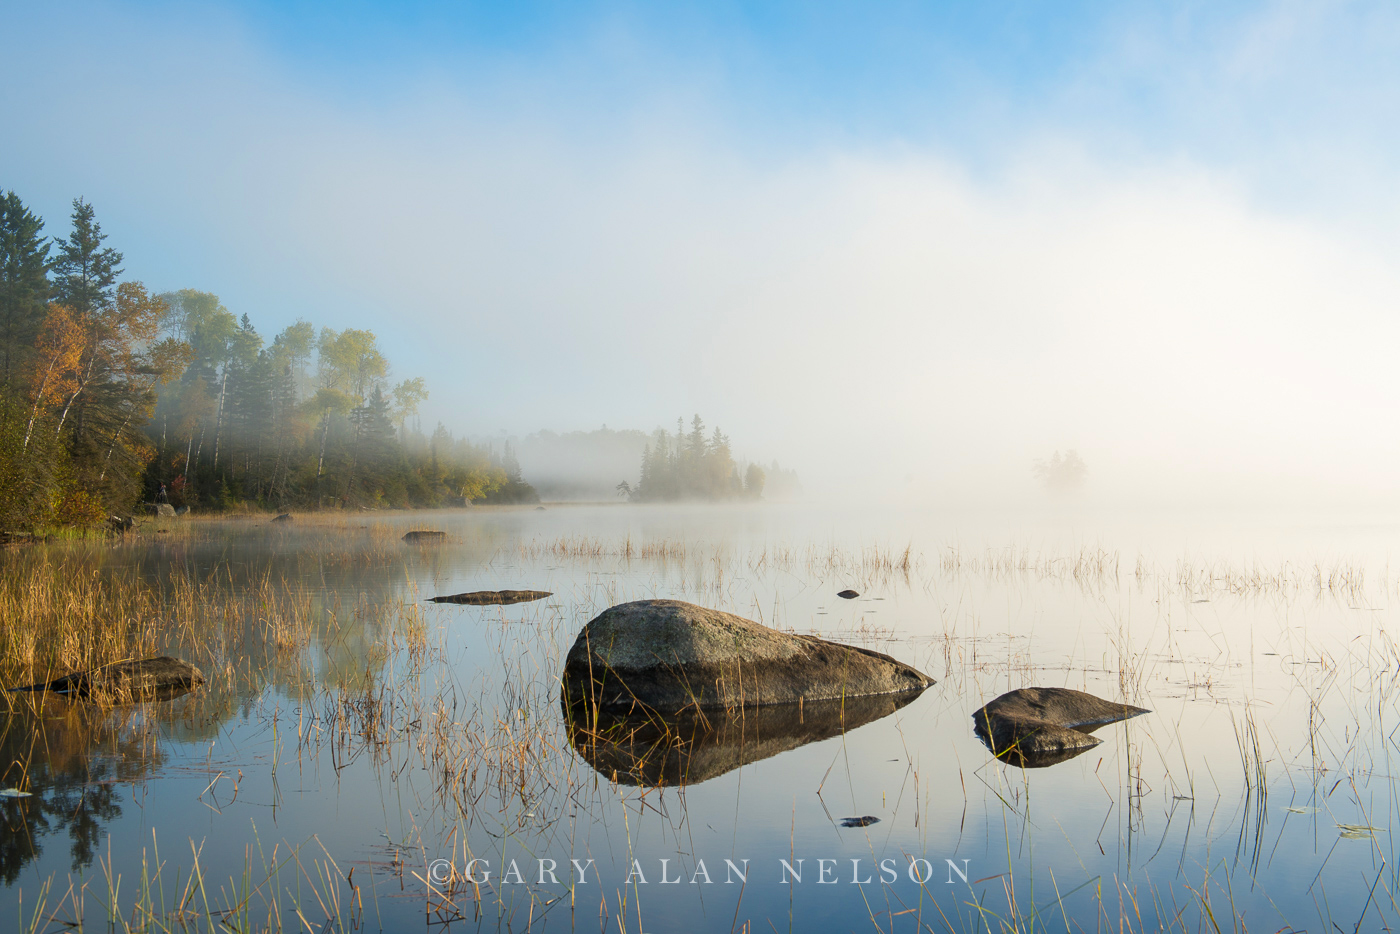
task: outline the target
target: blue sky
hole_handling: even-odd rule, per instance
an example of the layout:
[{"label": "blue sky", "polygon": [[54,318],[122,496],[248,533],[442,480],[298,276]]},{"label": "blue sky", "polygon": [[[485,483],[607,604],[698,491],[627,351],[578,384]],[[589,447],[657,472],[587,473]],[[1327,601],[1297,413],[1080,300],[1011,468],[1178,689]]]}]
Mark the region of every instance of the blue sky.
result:
[{"label": "blue sky", "polygon": [[[63,234],[69,199],[87,196],[134,277],[153,287],[213,290],[268,335],[296,319],[376,330],[401,376],[427,376],[430,416],[472,434],[666,423],[697,410],[729,430],[740,453],[795,463],[814,488],[848,486],[879,462],[880,482],[904,495],[1028,486],[1028,462],[1057,447],[1079,447],[1104,489],[1141,489],[1147,476],[1186,490],[1258,489],[1264,471],[1280,491],[1385,489],[1400,464],[1400,444],[1372,427],[1400,402],[1387,348],[1400,338],[1395,319],[1400,11],[1384,3],[1061,3],[891,4],[38,4],[6,9],[7,54],[0,62],[0,187],[15,190]],[[831,425],[866,425],[868,441],[832,450]]]}]

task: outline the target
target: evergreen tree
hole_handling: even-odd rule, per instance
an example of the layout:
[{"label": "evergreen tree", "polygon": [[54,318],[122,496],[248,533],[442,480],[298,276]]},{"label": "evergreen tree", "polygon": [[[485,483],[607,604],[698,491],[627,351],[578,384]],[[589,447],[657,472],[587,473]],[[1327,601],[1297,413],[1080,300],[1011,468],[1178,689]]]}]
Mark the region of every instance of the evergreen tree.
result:
[{"label": "evergreen tree", "polygon": [[46,314],[46,304],[50,288],[47,274],[49,245],[41,235],[44,221],[27,209],[15,193],[11,191],[0,198],[0,385],[12,387],[20,380],[22,368],[31,352]]},{"label": "evergreen tree", "polygon": [[57,239],[58,254],[53,263],[53,292],[56,300],[68,306],[82,318],[110,306],[124,256],[113,248],[101,246],[106,237],[95,220],[93,207],[80,198],[73,201],[72,233],[67,240]]}]

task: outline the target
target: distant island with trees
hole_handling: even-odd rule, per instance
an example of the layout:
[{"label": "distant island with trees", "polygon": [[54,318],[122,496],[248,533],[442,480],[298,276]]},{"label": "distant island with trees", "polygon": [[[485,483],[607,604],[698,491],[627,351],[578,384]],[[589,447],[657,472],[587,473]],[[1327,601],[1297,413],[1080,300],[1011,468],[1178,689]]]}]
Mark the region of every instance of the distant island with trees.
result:
[{"label": "distant island with trees", "polygon": [[[74,199],[68,238],[43,236],[44,222],[12,191],[0,196],[0,530],[92,526],[149,502],[220,511],[246,505],[264,509],[369,507],[424,508],[467,504],[539,502],[539,492],[525,480],[516,445],[459,438],[440,424],[425,435],[417,414],[429,391],[421,376],[391,382],[389,363],[371,330],[319,328],[301,319],[266,340],[246,314],[235,316],[215,294],[189,289],[152,295],[139,281],[121,281],[123,254],[107,244],[91,204]],[[720,430],[707,435],[697,414],[689,431],[613,431],[531,434],[522,445],[561,498],[610,498],[616,489],[634,501],[758,499],[766,487],[796,491],[795,473],[735,461]],[[570,451],[592,451],[592,474],[547,473],[545,463],[577,464]],[[621,452],[633,467],[617,482]]]},{"label": "distant island with trees", "polygon": [[728,438],[719,430],[707,433],[700,415],[694,415],[688,431],[680,418],[674,435],[659,427],[650,433],[633,429],[612,429],[605,425],[596,430],[566,432],[540,431],[520,439],[516,449],[525,474],[545,499],[560,501],[602,501],[620,497],[635,502],[692,500],[709,501],[755,499],[783,501],[797,498],[802,491],[795,471],[781,467],[776,460],[763,465],[733,456]]}]

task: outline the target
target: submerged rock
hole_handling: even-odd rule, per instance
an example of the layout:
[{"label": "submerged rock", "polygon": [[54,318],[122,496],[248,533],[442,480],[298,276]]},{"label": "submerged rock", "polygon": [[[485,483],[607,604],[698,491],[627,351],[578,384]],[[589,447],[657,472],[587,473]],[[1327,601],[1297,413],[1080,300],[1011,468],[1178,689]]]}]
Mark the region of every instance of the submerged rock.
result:
[{"label": "submerged rock", "polygon": [[285,522],[292,521],[293,517],[290,513],[280,513],[270,521],[275,522]]},{"label": "submerged rock", "polygon": [[403,542],[414,543],[440,540],[445,538],[446,533],[442,531],[428,530],[414,530],[406,533],[402,538]]},{"label": "submerged rock", "polygon": [[611,607],[586,625],[566,657],[563,678],[565,696],[573,703],[586,703],[615,712],[639,708],[669,713],[690,707],[707,708],[783,704],[919,691],[934,683],[927,675],[882,653],[809,636],[781,632],[738,616],[675,600],[643,600]]},{"label": "submerged rock", "polygon": [[1102,699],[1090,694],[1069,689],[1030,687],[1003,694],[973,714],[975,733],[999,759],[1024,767],[1044,767],[1077,756],[1102,742],[1090,734],[1099,727],[1148,713],[1147,709]]},{"label": "submerged rock", "polygon": [[481,606],[492,605],[509,605],[537,600],[552,596],[552,592],[507,590],[503,591],[478,591],[430,598],[430,602]]},{"label": "submerged rock", "polygon": [[678,714],[666,715],[638,713],[619,715],[562,700],[571,745],[589,765],[608,779],[620,784],[649,787],[695,784],[800,746],[846,733],[891,714],[920,696],[915,691],[906,693],[740,709],[732,711],[690,709]]},{"label": "submerged rock", "polygon": [[187,692],[205,682],[204,677],[198,668],[168,655],[144,659],[124,661],[84,671],[69,674],[51,681],[9,689],[13,691],[44,691],[84,697],[99,695],[116,700],[169,699]]},{"label": "submerged rock", "polygon": [[869,826],[879,822],[880,818],[874,816],[866,815],[867,816],[843,818],[840,822],[841,827],[846,828],[861,828]]},{"label": "submerged rock", "polygon": [[844,599],[854,599],[860,596],[859,592],[849,589],[838,592],[837,596]]}]

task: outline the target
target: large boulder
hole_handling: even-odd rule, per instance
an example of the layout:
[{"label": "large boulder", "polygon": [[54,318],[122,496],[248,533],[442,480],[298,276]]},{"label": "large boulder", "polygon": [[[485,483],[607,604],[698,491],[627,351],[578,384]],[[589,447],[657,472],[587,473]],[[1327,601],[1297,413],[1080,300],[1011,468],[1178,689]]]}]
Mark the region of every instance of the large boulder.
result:
[{"label": "large boulder", "polygon": [[174,507],[168,503],[147,503],[146,508],[149,513],[158,517],[169,518],[173,518],[177,515]]},{"label": "large boulder", "polygon": [[185,693],[204,683],[204,677],[198,668],[176,658],[161,656],[152,658],[127,660],[80,672],[75,672],[53,680],[10,689],[14,691],[44,691],[82,697],[98,696],[113,701],[156,699],[163,700]]},{"label": "large boulder", "polygon": [[703,709],[794,703],[919,691],[934,683],[927,675],[887,655],[810,636],[780,632],[739,616],[675,600],[643,600],[610,607],[586,625],[566,657],[563,675],[564,695],[568,701],[618,713],[635,709],[673,712],[692,707]]},{"label": "large boulder", "polygon": [[1146,709],[1106,700],[1087,693],[1063,688],[1029,687],[1003,694],[974,713],[974,731],[996,757],[1024,767],[1044,767],[1074,757],[1101,743],[1100,739],[1089,734],[1100,727],[1151,712]]},{"label": "large boulder", "polygon": [[613,714],[565,704],[564,711],[571,744],[589,765],[611,781],[626,785],[654,786],[697,784],[740,767],[804,745],[847,733],[892,713],[917,698],[917,691],[897,694],[768,706],[736,711],[690,709],[678,714]]}]

